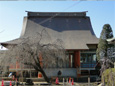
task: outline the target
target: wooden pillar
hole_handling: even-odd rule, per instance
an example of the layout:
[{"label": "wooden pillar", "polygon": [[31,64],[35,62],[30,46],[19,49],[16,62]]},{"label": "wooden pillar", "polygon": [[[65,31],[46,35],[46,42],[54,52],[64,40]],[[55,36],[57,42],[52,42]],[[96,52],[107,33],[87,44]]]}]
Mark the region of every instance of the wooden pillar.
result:
[{"label": "wooden pillar", "polygon": [[80,51],[75,51],[75,55],[74,59],[75,63],[74,61],[75,65],[74,63],[75,68],[78,67],[80,67]]},{"label": "wooden pillar", "polygon": [[70,53],[69,56],[69,68],[71,68],[71,62]]},{"label": "wooden pillar", "polygon": [[[42,58],[42,54],[40,52],[39,55],[40,66],[43,68]],[[42,73],[38,71],[38,78],[41,78],[42,77]]]},{"label": "wooden pillar", "polygon": [[42,59],[42,55],[43,54],[39,53],[39,59],[41,67],[43,67]]},{"label": "wooden pillar", "polygon": [[75,63],[74,65],[77,70],[77,78],[80,77],[81,73],[80,72],[80,51],[75,51],[74,55],[75,53],[74,62],[75,60],[74,64]]},{"label": "wooden pillar", "polygon": [[16,69],[20,68],[20,66],[18,65],[20,65],[18,61],[16,61]]}]

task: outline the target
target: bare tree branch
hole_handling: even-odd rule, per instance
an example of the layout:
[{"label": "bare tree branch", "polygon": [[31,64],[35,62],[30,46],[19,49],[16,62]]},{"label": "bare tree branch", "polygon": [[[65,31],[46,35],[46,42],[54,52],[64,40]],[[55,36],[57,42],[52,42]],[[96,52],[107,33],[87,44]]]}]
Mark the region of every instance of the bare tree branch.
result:
[{"label": "bare tree branch", "polygon": [[[36,37],[29,37],[21,38],[22,42],[21,43],[14,46],[9,47],[9,50],[5,51],[3,56],[2,56],[0,65],[4,66],[2,65],[6,64],[4,65],[9,66],[10,64],[14,64],[15,66],[16,62],[23,63],[25,65],[32,66],[35,70],[40,71],[43,75],[46,81],[49,82],[49,80],[43,69],[43,68],[56,67],[54,68],[59,67],[65,67],[65,63],[67,60],[66,56],[66,52],[63,46],[63,41],[58,39],[55,41],[57,42],[44,44],[41,41],[45,40],[44,36],[45,38],[46,36],[46,40],[48,36],[45,35],[48,34],[45,30],[42,30],[41,33],[38,33],[34,36]],[[20,63],[19,65],[21,65]],[[42,65],[43,63],[43,67]]]}]

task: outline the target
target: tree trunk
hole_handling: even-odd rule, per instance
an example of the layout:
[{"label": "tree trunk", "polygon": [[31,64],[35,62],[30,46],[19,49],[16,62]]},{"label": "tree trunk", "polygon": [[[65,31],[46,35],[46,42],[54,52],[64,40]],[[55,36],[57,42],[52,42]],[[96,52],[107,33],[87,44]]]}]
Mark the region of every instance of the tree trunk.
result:
[{"label": "tree trunk", "polygon": [[[39,63],[36,65],[31,64],[35,70],[41,72],[45,80],[45,81],[49,83],[50,81],[43,69]],[[30,65],[30,64],[29,63],[29,65]]]},{"label": "tree trunk", "polygon": [[[48,84],[50,81],[43,69],[40,64],[36,65],[38,66],[39,70],[42,74],[46,82],[47,80]],[[38,70],[37,69],[37,71],[38,71]]]},{"label": "tree trunk", "polygon": [[46,82],[47,80],[48,84],[50,81],[43,69],[40,70],[40,71],[42,74]]}]

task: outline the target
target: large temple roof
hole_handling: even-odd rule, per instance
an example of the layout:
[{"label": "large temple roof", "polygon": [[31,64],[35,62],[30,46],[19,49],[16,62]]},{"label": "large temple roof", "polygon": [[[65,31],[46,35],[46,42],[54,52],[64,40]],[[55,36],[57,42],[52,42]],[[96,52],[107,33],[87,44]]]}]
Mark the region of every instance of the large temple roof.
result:
[{"label": "large temple roof", "polygon": [[40,33],[43,32],[42,34],[43,39],[42,37],[41,43],[45,44],[55,42],[56,40],[60,40],[63,41],[63,42],[65,49],[89,49],[87,45],[90,44],[98,44],[98,37],[97,39],[94,33],[91,24],[90,19],[87,15],[86,17],[86,12],[28,12],[28,16],[26,17],[24,17],[23,27],[22,32],[20,38],[7,42],[3,43],[1,43],[2,45],[7,47],[8,46],[14,44],[22,43],[21,42],[21,38],[25,37],[32,36],[34,37],[36,33]]}]

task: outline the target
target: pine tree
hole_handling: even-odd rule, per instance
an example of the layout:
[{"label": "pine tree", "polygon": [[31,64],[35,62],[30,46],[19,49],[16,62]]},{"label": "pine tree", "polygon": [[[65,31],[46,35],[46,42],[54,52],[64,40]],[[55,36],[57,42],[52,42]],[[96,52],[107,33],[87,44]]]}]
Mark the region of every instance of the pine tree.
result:
[{"label": "pine tree", "polygon": [[103,27],[103,29],[101,33],[98,45],[97,52],[96,50],[97,59],[98,61],[104,57],[107,57],[107,48],[111,47],[113,45],[111,45],[107,43],[107,39],[113,38],[113,34],[111,26],[109,24],[105,24]]}]

